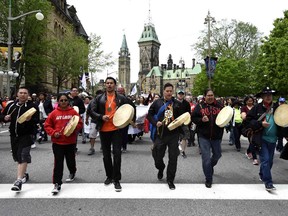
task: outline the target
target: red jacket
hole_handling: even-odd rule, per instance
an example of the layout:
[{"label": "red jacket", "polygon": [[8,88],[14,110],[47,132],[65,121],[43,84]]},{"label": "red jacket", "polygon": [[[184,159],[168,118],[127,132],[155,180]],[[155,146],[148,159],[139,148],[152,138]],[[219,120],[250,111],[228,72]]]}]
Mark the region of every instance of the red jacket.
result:
[{"label": "red jacket", "polygon": [[[75,144],[77,140],[77,132],[83,127],[83,123],[81,118],[80,116],[79,121],[73,133],[68,137],[63,134],[64,132],[65,127],[68,123],[71,118],[75,115],[79,115],[72,107],[68,107],[66,110],[62,110],[59,106],[57,109],[53,110],[49,115],[45,122],[44,127],[45,130],[50,137],[51,135],[51,141],[54,143],[62,145]],[[61,134],[59,138],[55,138],[54,136],[55,132],[61,132]]]}]

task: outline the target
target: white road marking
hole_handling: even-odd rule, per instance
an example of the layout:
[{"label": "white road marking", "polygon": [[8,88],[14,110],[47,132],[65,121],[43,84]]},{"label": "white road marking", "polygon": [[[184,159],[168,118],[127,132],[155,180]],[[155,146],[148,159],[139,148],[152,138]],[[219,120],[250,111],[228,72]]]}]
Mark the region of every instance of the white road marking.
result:
[{"label": "white road marking", "polygon": [[8,130],[3,130],[5,131],[0,131],[0,133],[6,133],[10,131]]},{"label": "white road marking", "polygon": [[27,183],[22,185],[22,192],[17,192],[11,191],[12,184],[0,184],[0,199],[31,198],[72,198],[79,199],[83,198],[104,199],[204,199],[237,200],[288,200],[288,184],[279,184],[273,185],[278,189],[272,192],[267,192],[263,184],[213,184],[211,189],[206,188],[204,184],[179,184],[175,183],[176,190],[169,190],[167,183],[151,184],[122,183],[122,192],[115,192],[113,184],[106,186],[102,183],[78,183],[80,184],[72,183],[68,184],[68,183],[63,184],[60,192],[57,196],[52,195],[53,184],[29,184]]}]

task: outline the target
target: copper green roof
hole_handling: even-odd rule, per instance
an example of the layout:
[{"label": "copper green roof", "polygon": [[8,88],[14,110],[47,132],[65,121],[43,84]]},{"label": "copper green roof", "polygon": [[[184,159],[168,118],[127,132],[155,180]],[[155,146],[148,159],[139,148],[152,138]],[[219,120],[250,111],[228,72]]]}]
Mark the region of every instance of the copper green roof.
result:
[{"label": "copper green roof", "polygon": [[193,75],[199,74],[201,71],[201,66],[200,64],[196,64],[194,68],[187,68],[181,69],[181,68],[173,70],[162,70],[161,72],[161,68],[158,66],[154,66],[147,75],[147,77],[151,77],[153,75],[157,77],[162,76],[162,77],[164,80],[184,78],[189,78]]},{"label": "copper green roof", "polygon": [[158,37],[156,33],[155,27],[150,23],[144,26],[144,29],[138,42],[138,43],[145,42],[154,41],[160,44],[160,40],[159,42]]},{"label": "copper green roof", "polygon": [[147,77],[151,77],[153,75],[157,77],[162,76],[161,69],[159,66],[154,66],[146,76]]},{"label": "copper green roof", "polygon": [[126,35],[124,33],[121,47],[121,49],[119,50],[124,51],[128,51],[128,48],[126,39]]},{"label": "copper green roof", "polygon": [[187,68],[181,69],[181,68],[174,70],[166,70],[163,75],[163,79],[172,79],[187,78],[192,76],[193,75],[199,74],[201,71],[201,66],[200,64],[196,64],[194,68]]}]

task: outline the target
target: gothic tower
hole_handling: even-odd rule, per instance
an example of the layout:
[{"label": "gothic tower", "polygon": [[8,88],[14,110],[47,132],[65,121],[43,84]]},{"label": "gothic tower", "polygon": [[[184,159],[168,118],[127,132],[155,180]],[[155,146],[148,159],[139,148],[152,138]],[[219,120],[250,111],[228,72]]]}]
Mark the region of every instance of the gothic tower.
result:
[{"label": "gothic tower", "polygon": [[141,37],[139,41],[138,40],[140,59],[139,57],[140,68],[138,76],[139,84],[141,91],[143,91],[143,86],[145,86],[145,82],[146,76],[154,66],[159,66],[159,51],[161,44],[158,39],[158,37],[156,33],[154,25],[150,22],[149,23],[144,25],[144,29],[141,35]]},{"label": "gothic tower", "polygon": [[119,52],[118,65],[118,74],[119,84],[121,84],[124,88],[127,95],[130,91],[130,55],[129,50],[128,48],[125,33],[123,36],[122,44]]}]

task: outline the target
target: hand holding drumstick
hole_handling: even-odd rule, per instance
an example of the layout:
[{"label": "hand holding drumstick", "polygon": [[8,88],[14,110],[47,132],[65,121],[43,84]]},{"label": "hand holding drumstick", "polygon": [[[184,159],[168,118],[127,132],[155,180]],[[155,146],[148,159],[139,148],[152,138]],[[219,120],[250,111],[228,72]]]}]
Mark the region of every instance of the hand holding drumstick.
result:
[{"label": "hand holding drumstick", "polygon": [[202,122],[208,122],[209,120],[208,116],[204,115],[202,118]]}]

